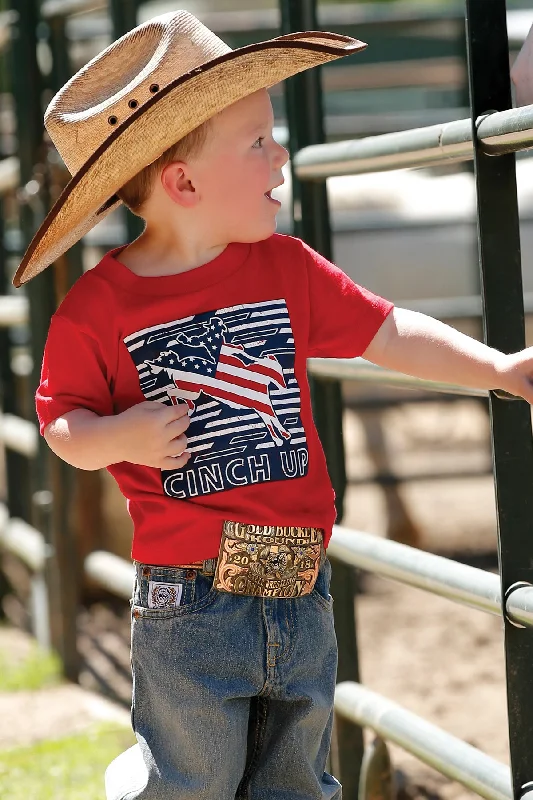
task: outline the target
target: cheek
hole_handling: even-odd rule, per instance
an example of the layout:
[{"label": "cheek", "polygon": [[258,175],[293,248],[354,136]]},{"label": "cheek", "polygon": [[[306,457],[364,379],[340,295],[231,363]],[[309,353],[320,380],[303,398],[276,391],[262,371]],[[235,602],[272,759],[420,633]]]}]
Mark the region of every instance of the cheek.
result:
[{"label": "cheek", "polygon": [[217,204],[220,212],[229,206],[233,206],[239,203],[243,193],[243,188],[246,184],[243,172],[237,165],[233,166],[228,164],[224,169],[215,171],[209,176],[208,183],[208,190],[210,201]]},{"label": "cheek", "polygon": [[239,208],[239,213],[243,214],[257,208],[262,202],[264,192],[269,188],[270,174],[270,168],[267,160],[259,157],[254,153],[250,159],[238,159],[228,160],[217,169],[212,169],[205,177],[204,190],[210,206],[214,207],[219,215],[226,211],[235,215],[235,210]]},{"label": "cheek", "polygon": [[245,171],[241,176],[234,175],[223,184],[217,186],[214,190],[213,197],[229,211],[233,211],[238,207],[244,213],[258,207],[257,206],[262,199],[265,189],[265,179],[261,180],[257,176]]}]

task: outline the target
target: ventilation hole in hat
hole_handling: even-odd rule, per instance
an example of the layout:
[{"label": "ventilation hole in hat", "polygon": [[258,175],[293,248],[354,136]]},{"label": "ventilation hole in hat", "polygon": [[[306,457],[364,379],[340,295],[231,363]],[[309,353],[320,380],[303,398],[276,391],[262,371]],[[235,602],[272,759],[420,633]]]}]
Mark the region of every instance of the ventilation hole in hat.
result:
[{"label": "ventilation hole in hat", "polygon": [[159,88],[159,84],[153,83],[155,84],[150,85],[149,89],[151,93],[155,93],[154,94],[158,92],[160,87]]},{"label": "ventilation hole in hat", "polygon": [[103,213],[118,202],[120,201],[119,195],[115,194],[107,200],[97,211],[96,214],[97,216]]},{"label": "ventilation hole in hat", "polygon": [[118,121],[118,119],[116,116],[112,115],[113,116],[108,117],[108,123],[111,125],[116,125]]},{"label": "ventilation hole in hat", "polygon": [[129,108],[133,109],[137,108],[139,104],[137,100],[133,99],[130,99],[128,103]]}]

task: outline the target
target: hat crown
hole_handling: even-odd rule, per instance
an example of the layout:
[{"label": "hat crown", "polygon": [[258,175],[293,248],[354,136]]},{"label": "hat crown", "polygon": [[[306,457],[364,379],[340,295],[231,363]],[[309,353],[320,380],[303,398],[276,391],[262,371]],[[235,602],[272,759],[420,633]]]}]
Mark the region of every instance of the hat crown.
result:
[{"label": "hat crown", "polygon": [[207,62],[231,51],[225,43],[191,14],[185,11],[176,11],[150,19],[114,42],[90,61],[70,79],[54,97],[46,110],[44,120],[47,131],[70,172],[74,175],[94,152],[117,128],[170,82]]}]

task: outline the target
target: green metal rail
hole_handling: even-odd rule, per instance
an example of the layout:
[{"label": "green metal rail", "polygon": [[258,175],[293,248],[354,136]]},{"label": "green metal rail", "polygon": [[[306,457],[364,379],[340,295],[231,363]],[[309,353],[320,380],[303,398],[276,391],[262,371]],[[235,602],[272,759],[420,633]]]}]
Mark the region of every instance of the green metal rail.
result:
[{"label": "green metal rail", "polygon": [[64,19],[72,15],[94,11],[105,11],[108,6],[107,0],[44,0],[40,9],[40,14],[43,19],[48,20],[55,18],[59,18]]},{"label": "green metal rail", "polygon": [[[471,119],[465,119],[422,128],[361,139],[303,148],[295,156],[294,172],[300,180],[322,180],[327,177],[358,174],[406,168],[417,168],[456,163],[474,159],[474,152]],[[521,108],[487,114],[477,119],[476,126],[477,134],[476,141],[480,151],[487,155],[500,155],[533,147],[533,105]]]},{"label": "green metal rail", "polygon": [[510,769],[465,742],[451,735],[383,697],[356,683],[343,682],[337,685],[335,700],[335,710],[340,717],[358,725],[369,727],[385,739],[398,745],[440,773],[459,783],[487,800],[511,800],[512,796]]}]

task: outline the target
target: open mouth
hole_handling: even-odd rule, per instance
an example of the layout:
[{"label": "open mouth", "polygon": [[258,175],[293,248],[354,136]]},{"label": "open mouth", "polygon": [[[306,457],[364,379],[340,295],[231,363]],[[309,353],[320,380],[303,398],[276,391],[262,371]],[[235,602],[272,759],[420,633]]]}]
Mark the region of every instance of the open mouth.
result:
[{"label": "open mouth", "polygon": [[278,184],[280,185],[274,187],[270,190],[269,191],[264,193],[264,196],[273,203],[274,203],[279,206],[281,206],[281,202],[272,197],[272,191],[282,184]]},{"label": "open mouth", "polygon": [[265,197],[269,200],[270,200],[277,205],[280,206],[281,204],[279,200],[275,200],[272,196],[272,192],[276,189],[277,189],[285,183],[284,179],[280,183],[278,183],[266,192],[265,193]]}]

